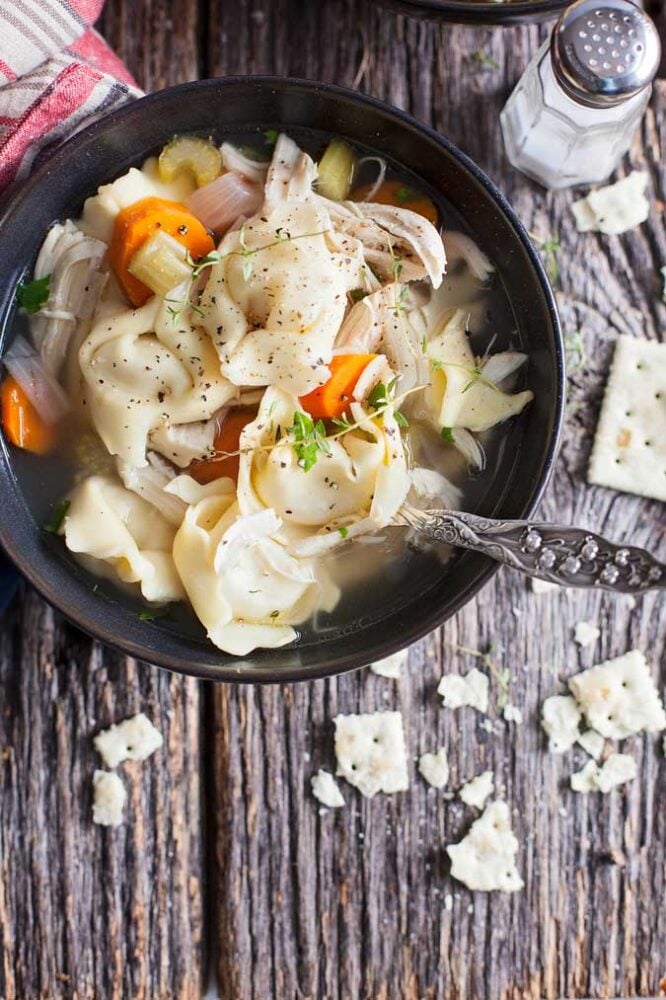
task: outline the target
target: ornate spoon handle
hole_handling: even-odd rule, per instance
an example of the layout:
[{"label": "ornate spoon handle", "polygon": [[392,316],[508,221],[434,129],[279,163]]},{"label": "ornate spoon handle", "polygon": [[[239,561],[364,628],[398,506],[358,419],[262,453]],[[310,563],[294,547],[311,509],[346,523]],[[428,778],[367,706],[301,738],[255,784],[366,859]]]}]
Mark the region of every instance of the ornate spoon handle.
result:
[{"label": "ornate spoon handle", "polygon": [[511,521],[495,520],[464,512],[443,510],[419,510],[405,504],[397,516],[397,521],[411,525],[435,541],[474,550],[528,575],[563,586],[590,587],[625,593],[639,593],[652,588],[666,588],[666,566],[645,550],[635,547],[617,545],[592,532],[577,528],[515,520]]}]

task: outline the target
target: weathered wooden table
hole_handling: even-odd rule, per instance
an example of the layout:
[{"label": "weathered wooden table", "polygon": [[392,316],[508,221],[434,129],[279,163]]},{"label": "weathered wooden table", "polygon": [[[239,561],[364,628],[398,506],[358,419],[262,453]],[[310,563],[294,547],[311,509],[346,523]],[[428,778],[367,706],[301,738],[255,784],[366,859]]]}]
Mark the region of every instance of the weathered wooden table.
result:
[{"label": "weathered wooden table", "polygon": [[[364,671],[329,682],[265,688],[210,686],[170,675],[92,643],[24,587],[1,622],[0,644],[0,997],[10,1000],[198,998],[214,980],[223,1000],[481,998],[657,996],[666,970],[666,764],[655,739],[628,741],[639,762],[640,779],[607,796],[574,797],[565,784],[583,755],[548,756],[537,722],[540,703],[567,674],[635,646],[644,651],[665,684],[666,604],[646,595],[633,609],[626,599],[576,591],[536,596],[516,577],[501,571],[464,611],[411,650],[409,671],[397,684]],[[613,341],[620,332],[657,339],[666,329],[658,268],[666,262],[666,79],[659,83],[629,163],[650,172],[654,200],[649,222],[622,239],[575,234],[568,193],[547,194],[512,171],[502,153],[497,113],[544,31],[531,26],[501,31],[413,23],[356,0],[109,0],[101,28],[147,90],[204,76],[251,72],[291,74],[354,86],[400,105],[453,139],[501,184],[529,229],[544,240],[559,238],[557,291],[565,329],[582,333],[587,358],[571,375],[563,449],[541,513],[656,548],[663,539],[663,505],[585,485],[585,469]],[[450,750],[452,788],[488,766],[514,812],[526,889],[515,896],[472,894],[449,878],[443,845],[459,836],[471,818],[458,801],[449,802],[414,775],[409,793],[367,801],[346,788],[347,809],[320,814],[309,792],[309,777],[318,766],[333,766],[331,717],[337,712],[391,707],[403,710],[412,756],[443,742]],[[165,748],[143,766],[128,767],[128,824],[114,832],[91,825],[92,733],[138,709],[146,711],[165,734]],[[440,708],[434,690],[442,669],[468,670],[475,661],[452,648],[457,644],[484,650],[492,642],[512,674],[511,697],[525,712],[522,727],[499,722],[491,735],[471,709],[452,714]],[[602,627],[597,648],[581,650],[572,643],[572,626],[587,619]]]}]

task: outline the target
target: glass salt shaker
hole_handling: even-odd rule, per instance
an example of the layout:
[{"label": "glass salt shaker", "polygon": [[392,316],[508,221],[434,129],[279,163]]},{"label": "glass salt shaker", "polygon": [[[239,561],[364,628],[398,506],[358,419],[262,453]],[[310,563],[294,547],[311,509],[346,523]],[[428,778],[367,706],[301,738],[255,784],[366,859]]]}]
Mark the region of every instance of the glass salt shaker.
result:
[{"label": "glass salt shaker", "polygon": [[653,21],[629,0],[579,0],[564,11],[551,36],[540,48],[505,105],[500,117],[506,152],[513,166],[548,188],[559,189],[577,185],[598,183],[607,179],[628,149],[646,107],[660,59],[659,37]]}]

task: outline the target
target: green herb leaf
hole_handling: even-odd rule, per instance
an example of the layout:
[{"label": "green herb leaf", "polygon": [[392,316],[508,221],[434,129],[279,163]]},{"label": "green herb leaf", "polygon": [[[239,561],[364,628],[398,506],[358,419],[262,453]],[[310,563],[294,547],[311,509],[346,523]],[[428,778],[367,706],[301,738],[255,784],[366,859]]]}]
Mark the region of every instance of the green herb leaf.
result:
[{"label": "green herb leaf", "polygon": [[409,422],[402,412],[399,410],[394,410],[394,416],[395,420],[399,427],[406,430],[409,426]]},{"label": "green herb leaf", "polygon": [[271,612],[269,617],[273,619],[278,618],[280,614],[280,610],[275,610]]},{"label": "green herb leaf", "polygon": [[343,414],[341,418],[331,418],[331,422],[333,425],[341,430],[347,430],[351,429],[354,425],[347,415]]},{"label": "green herb leaf", "polygon": [[370,294],[369,292],[362,289],[353,289],[348,293],[351,301],[355,304],[362,300]]},{"label": "green herb leaf", "polygon": [[421,348],[423,355],[427,354],[428,344],[428,340],[426,336],[424,335],[421,342]]},{"label": "green herb leaf", "polygon": [[270,145],[275,145],[279,137],[279,133],[278,129],[272,128],[264,130],[264,134],[263,132],[266,143]]},{"label": "green herb leaf", "polygon": [[473,54],[473,58],[480,67],[494,70],[498,70],[500,67],[496,60],[489,54],[480,49]]},{"label": "green herb leaf", "polygon": [[397,257],[393,257],[391,265],[391,271],[394,281],[397,282],[400,278],[403,268],[403,264],[401,260]]},{"label": "green herb leaf", "polygon": [[342,526],[338,528],[339,535],[340,534],[343,539],[347,538],[347,537],[349,533],[348,529],[344,526]]},{"label": "green herb leaf", "polygon": [[167,615],[167,609],[161,608],[157,608],[155,609],[148,609],[141,611],[138,615],[138,620],[145,622],[150,622]]},{"label": "green herb leaf", "polygon": [[453,432],[451,427],[442,427],[441,432],[441,436],[444,441],[449,444],[454,444]]},{"label": "green herb leaf", "polygon": [[72,503],[68,498],[60,501],[53,507],[49,518],[43,527],[46,531],[53,534],[57,534],[62,526]]},{"label": "green herb leaf", "polygon": [[395,197],[399,204],[403,205],[411,201],[417,200],[419,197],[419,193],[407,185],[400,185],[395,192]]},{"label": "green herb leaf", "polygon": [[294,438],[293,447],[299,463],[305,472],[309,471],[317,462],[321,454],[329,455],[332,453],[330,444],[326,439],[326,428],[322,419],[314,422],[308,414],[297,410],[293,417],[293,424],[288,433]]},{"label": "green herb leaf", "polygon": [[387,390],[387,386],[383,383],[380,382],[375,385],[368,396],[368,404],[375,409],[386,406],[388,401]]},{"label": "green herb leaf", "polygon": [[586,351],[582,335],[579,329],[565,335],[564,340],[566,355],[566,365],[569,374],[572,374],[584,368],[587,359],[586,355]]},{"label": "green herb leaf", "polygon": [[50,292],[50,288],[51,274],[40,279],[36,279],[30,282],[19,284],[16,291],[16,296],[20,306],[30,315],[37,313],[48,300]]}]

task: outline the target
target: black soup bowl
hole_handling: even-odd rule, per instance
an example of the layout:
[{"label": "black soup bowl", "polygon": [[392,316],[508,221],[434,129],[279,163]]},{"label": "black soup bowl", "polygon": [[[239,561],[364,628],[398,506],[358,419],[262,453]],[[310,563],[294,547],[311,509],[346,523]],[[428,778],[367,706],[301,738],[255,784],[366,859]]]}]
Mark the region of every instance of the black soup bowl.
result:
[{"label": "black soup bowl", "polygon": [[[91,125],[63,145],[12,198],[0,221],[0,351],[4,351],[21,322],[15,305],[15,288],[31,268],[46,231],[55,220],[78,216],[84,198],[157,150],[175,134],[195,133],[255,143],[266,129],[282,128],[309,148],[322,149],[332,134],[342,136],[368,153],[381,156],[437,201],[446,228],[466,228],[496,265],[495,280],[506,302],[505,334],[530,355],[524,382],[534,391],[535,400],[507,431],[500,454],[487,476],[475,507],[483,514],[509,518],[528,517],[539,500],[553,465],[561,423],[563,402],[563,344],[553,296],[540,261],[526,233],[504,197],[474,163],[441,136],[390,106],[342,88],[283,78],[239,77],[190,83],[143,98]],[[53,497],[39,458],[11,449],[1,440],[0,543],[25,576],[50,603],[89,634],[136,657],[179,672],[223,681],[258,682],[310,679],[358,668],[402,648],[442,623],[475,594],[494,572],[494,564],[474,553],[463,553],[448,567],[434,554],[406,548],[398,573],[388,570],[366,583],[363,607],[351,600],[318,629],[306,629],[296,644],[276,650],[260,650],[240,660],[215,650],[187,608],[147,622],[137,598],[94,577],[75,562],[59,539],[43,529]],[[358,546],[358,559],[367,559],[368,546]]]}]

